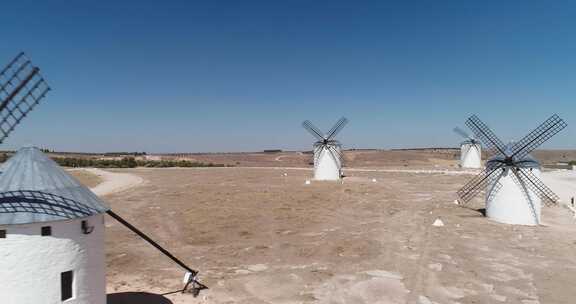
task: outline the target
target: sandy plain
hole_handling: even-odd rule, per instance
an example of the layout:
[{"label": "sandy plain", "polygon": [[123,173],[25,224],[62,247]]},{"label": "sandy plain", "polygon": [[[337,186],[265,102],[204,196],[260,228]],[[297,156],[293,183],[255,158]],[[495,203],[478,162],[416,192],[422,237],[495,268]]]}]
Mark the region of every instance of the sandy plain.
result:
[{"label": "sandy plain", "polygon": [[[305,155],[289,155],[277,161],[266,158],[263,169],[252,159],[249,167],[180,169],[130,169],[109,171],[137,176],[142,181],[104,196],[113,209],[158,241],[193,268],[200,270],[200,279],[209,287],[196,298],[177,292],[182,286],[183,270],[112,219],[107,219],[107,251],[109,304],[226,303],[420,303],[574,303],[576,290],[571,288],[576,279],[576,223],[570,210],[562,207],[544,208],[543,214],[544,225],[537,227],[510,226],[489,221],[477,210],[483,207],[480,197],[467,209],[454,204],[455,193],[475,172],[458,170],[454,155],[442,152],[412,152],[394,155],[380,154],[359,154],[347,155],[349,168],[343,183],[315,182],[305,185],[313,171],[296,165]],[[546,171],[542,179],[566,201],[575,193],[576,175],[569,171]],[[441,228],[431,225],[438,218],[445,224]]]}]

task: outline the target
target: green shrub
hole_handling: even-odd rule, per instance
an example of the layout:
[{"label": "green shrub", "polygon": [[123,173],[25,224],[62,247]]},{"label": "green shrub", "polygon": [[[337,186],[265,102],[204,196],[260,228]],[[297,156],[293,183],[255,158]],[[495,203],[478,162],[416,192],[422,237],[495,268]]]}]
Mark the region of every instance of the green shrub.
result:
[{"label": "green shrub", "polygon": [[128,168],[143,167],[158,168],[181,167],[227,167],[223,164],[219,164],[195,162],[184,160],[162,160],[158,161],[146,160],[137,160],[133,157],[126,157],[116,160],[89,158],[58,157],[53,159],[61,166],[70,167],[85,167],[108,168]]}]

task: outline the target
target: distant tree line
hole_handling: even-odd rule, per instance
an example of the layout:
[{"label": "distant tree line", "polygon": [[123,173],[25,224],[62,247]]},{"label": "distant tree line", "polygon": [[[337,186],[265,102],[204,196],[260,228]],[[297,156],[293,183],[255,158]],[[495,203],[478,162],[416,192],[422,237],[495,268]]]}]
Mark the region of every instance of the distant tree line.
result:
[{"label": "distant tree line", "polygon": [[84,167],[107,168],[129,168],[142,167],[159,168],[182,167],[226,167],[227,165],[222,164],[206,163],[184,160],[161,160],[157,161],[151,160],[137,160],[133,157],[125,157],[121,159],[114,160],[106,159],[82,158],[63,157],[52,158],[61,166],[70,167]]},{"label": "distant tree line", "polygon": [[105,159],[85,158],[63,157],[56,157],[52,159],[61,166],[70,167],[85,167],[108,168],[133,168],[137,166],[136,160],[132,157],[126,157],[121,159],[115,160]]},{"label": "distant tree line", "polygon": [[148,154],[145,152],[107,152],[103,154],[104,156],[111,157],[130,156],[144,156]]},{"label": "distant tree line", "polygon": [[127,156],[125,157],[133,156],[135,157],[140,156],[144,156],[148,154],[145,152],[110,152],[100,153],[78,152],[58,152],[53,149],[52,150],[47,148],[40,148],[40,150],[44,153],[51,153],[68,154],[89,155],[97,156],[98,155],[109,157],[120,157]]}]

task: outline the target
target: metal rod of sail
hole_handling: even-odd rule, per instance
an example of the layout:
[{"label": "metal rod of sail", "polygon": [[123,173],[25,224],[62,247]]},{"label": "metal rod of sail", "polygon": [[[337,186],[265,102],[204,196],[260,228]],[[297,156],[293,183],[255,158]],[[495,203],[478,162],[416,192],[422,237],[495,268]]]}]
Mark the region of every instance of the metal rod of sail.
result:
[{"label": "metal rod of sail", "polygon": [[0,105],[0,110],[5,108],[8,103],[24,88],[39,71],[39,68],[36,67],[32,69],[32,70],[26,78],[10,93],[5,100],[4,99]]},{"label": "metal rod of sail", "polygon": [[[121,217],[109,209],[106,213],[122,224],[142,238],[161,252],[177,264],[192,274],[192,277],[195,277],[198,273],[198,271],[192,269],[185,264],[153,240],[145,234],[132,225]],[[202,287],[200,288],[207,288],[198,282],[194,282]]]},{"label": "metal rod of sail", "polygon": [[325,136],[321,130],[320,130],[315,126],[308,120],[307,120],[302,123],[302,126],[314,136],[317,140],[321,141],[325,140]]},{"label": "metal rod of sail", "polygon": [[476,115],[473,115],[467,119],[465,123],[472,131],[476,137],[482,141],[487,148],[493,152],[498,152],[504,156],[508,156],[505,151],[505,146],[499,138],[494,134],[491,129],[479,119]]},{"label": "metal rod of sail", "polygon": [[13,65],[15,65],[18,60],[19,60],[25,55],[24,52],[21,52],[8,64],[0,71],[0,76],[2,76],[7,73],[7,71],[11,69]]},{"label": "metal rod of sail", "polygon": [[568,125],[557,115],[555,114],[552,116],[530,133],[517,143],[512,149],[512,153],[511,157],[515,157],[520,160],[523,158],[553,136],[565,128]]},{"label": "metal rod of sail", "polygon": [[[27,68],[32,65],[31,61],[28,60],[18,67],[14,72],[4,83],[0,85],[0,91],[1,91],[7,95],[6,89],[10,86],[14,84],[12,83],[16,81],[21,81],[20,77],[19,75]],[[5,76],[4,74],[0,74],[0,76]]]},{"label": "metal rod of sail", "polygon": [[30,60],[23,53],[19,53],[0,73],[0,145],[4,141],[15,128],[40,102],[51,89],[40,74],[40,68],[34,66]]},{"label": "metal rod of sail", "polygon": [[459,202],[462,204],[466,204],[479,193],[483,190],[490,180],[490,179],[496,171],[504,166],[503,164],[499,164],[496,166],[482,171],[473,178],[459,190],[458,190],[457,194],[459,198]]},{"label": "metal rod of sail", "polygon": [[348,121],[345,117],[341,117],[337,122],[327,134],[326,137],[326,139],[330,140],[334,138],[348,122]]}]

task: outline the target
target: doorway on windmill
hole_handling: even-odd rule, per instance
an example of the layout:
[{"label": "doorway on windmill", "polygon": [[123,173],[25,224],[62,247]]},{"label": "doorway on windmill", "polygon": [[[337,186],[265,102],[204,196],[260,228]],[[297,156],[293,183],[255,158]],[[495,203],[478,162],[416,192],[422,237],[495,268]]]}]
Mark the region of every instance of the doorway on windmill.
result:
[{"label": "doorway on windmill", "polygon": [[61,301],[65,301],[72,298],[73,296],[73,271],[67,271],[61,273]]}]

